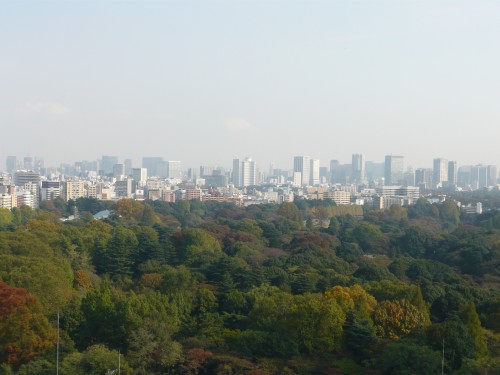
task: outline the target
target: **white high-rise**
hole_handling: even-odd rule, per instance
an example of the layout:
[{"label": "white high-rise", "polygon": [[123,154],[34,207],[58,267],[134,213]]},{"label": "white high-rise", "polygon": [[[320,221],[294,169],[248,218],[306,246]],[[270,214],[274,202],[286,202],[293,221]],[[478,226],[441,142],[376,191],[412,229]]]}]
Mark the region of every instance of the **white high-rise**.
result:
[{"label": "white high-rise", "polygon": [[444,182],[448,182],[448,160],[443,158],[435,158],[433,161],[433,179],[434,187],[442,187]]},{"label": "white high-rise", "polygon": [[258,184],[258,174],[256,162],[247,156],[242,162],[240,159],[233,159],[232,183],[236,186],[240,187],[244,187]]},{"label": "white high-rise", "polygon": [[[302,181],[301,180],[301,185],[304,186],[308,185],[310,182],[310,178],[311,174],[310,173],[311,161],[310,157],[306,156],[295,156],[294,159],[294,172],[300,172]],[[318,180],[319,178],[319,167],[318,169]]]},{"label": "white high-rise", "polygon": [[310,162],[310,169],[309,184],[313,186],[319,184],[320,180],[320,160],[318,159],[311,159]]}]

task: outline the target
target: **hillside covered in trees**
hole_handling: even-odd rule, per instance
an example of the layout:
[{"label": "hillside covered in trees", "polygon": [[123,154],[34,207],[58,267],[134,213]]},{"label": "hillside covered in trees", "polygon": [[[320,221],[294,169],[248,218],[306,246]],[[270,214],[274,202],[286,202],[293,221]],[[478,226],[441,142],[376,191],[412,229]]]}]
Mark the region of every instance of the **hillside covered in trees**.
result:
[{"label": "hillside covered in trees", "polygon": [[[0,208],[0,374],[44,375],[56,373],[57,315],[60,319],[59,373],[63,375],[106,374],[118,369],[124,374],[441,374],[442,366],[446,374],[500,374],[500,211],[492,210],[481,215],[461,215],[452,199],[435,206],[422,199],[408,209],[395,206],[385,211],[364,211],[358,206],[337,207],[330,201],[300,201],[278,205],[257,205],[241,208],[227,204],[182,201],[174,204],[156,201],[142,203],[126,199],[110,204],[87,198],[75,202],[49,201],[37,212],[24,207],[10,211]],[[103,209],[112,209],[114,213],[108,220],[96,221],[91,215]],[[59,218],[76,210],[81,214],[78,220],[62,222]]]}]

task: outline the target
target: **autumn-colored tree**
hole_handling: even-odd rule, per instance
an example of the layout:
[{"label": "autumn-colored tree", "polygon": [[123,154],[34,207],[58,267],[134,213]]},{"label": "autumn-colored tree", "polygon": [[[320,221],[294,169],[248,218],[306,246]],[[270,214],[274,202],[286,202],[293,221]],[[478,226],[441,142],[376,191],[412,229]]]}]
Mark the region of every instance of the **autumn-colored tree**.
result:
[{"label": "autumn-colored tree", "polygon": [[0,281],[0,363],[7,363],[16,366],[28,361],[48,348],[55,344],[55,332],[42,312],[42,308],[36,296],[30,295],[26,289],[13,287],[5,283]]},{"label": "autumn-colored tree", "polygon": [[122,218],[122,220],[129,222],[139,222],[142,217],[144,209],[144,205],[139,202],[132,199],[120,199],[117,203],[116,207],[115,214]]},{"label": "autumn-colored tree", "polygon": [[360,285],[356,284],[350,287],[336,286],[326,291],[324,295],[327,299],[331,298],[335,300],[339,306],[341,306],[345,314],[352,309],[356,316],[362,319],[366,319],[370,317],[377,303],[374,297],[367,293]]},{"label": "autumn-colored tree", "polygon": [[188,350],[185,355],[185,363],[181,366],[185,374],[198,374],[200,369],[213,357],[213,353],[204,349],[200,348],[194,348]]},{"label": "autumn-colored tree", "polygon": [[421,312],[407,300],[401,300],[399,301],[384,301],[379,304],[374,311],[373,318],[377,332],[380,336],[395,339],[405,335],[409,333],[413,330],[425,324],[425,318]]}]

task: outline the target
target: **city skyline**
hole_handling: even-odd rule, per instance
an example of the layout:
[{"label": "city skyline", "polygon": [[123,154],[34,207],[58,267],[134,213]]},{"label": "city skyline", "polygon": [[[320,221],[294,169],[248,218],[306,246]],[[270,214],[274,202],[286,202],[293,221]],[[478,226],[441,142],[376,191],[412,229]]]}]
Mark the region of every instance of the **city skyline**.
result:
[{"label": "city skyline", "polygon": [[[434,170],[436,166],[436,160],[441,160],[446,161],[446,169],[449,162],[454,163],[455,167],[486,165],[499,165],[499,164],[475,160],[471,163],[461,163],[453,159],[434,156],[430,157],[426,165],[413,165],[408,162],[405,155],[401,155],[385,154],[381,160],[368,159],[365,154],[359,153],[352,153],[346,160],[334,158],[322,159],[313,156],[300,156],[294,155],[283,166],[271,160],[262,163],[256,161],[259,157],[249,156],[228,158],[222,163],[211,163],[202,159],[197,163],[192,164],[188,164],[181,160],[172,160],[162,156],[144,156],[140,157],[136,160],[118,155],[100,155],[94,159],[88,157],[78,160],[65,160],[58,164],[50,164],[46,159],[41,156],[8,155],[0,160],[0,172],[9,170],[8,164],[12,162],[11,158],[15,157],[17,164],[16,170],[37,170],[37,160],[42,163],[42,168],[58,168],[65,165],[74,165],[82,162],[93,163],[101,163],[100,168],[109,173],[113,173],[113,165],[118,164],[123,164],[124,169],[148,167],[149,175],[162,175],[162,173],[158,173],[156,163],[163,163],[165,178],[167,177],[170,163],[180,163],[180,170],[185,171],[191,168],[197,170],[201,167],[220,168],[231,171],[234,167],[234,160],[239,160],[250,159],[259,166],[259,170],[266,173],[270,167],[291,171],[298,171],[296,158],[307,158],[307,164],[313,161],[320,164],[317,167],[332,169],[331,162],[339,162],[340,166],[351,166],[351,173],[359,178],[353,166],[353,160],[361,160],[358,167],[362,167],[362,175],[366,175],[366,164],[384,164],[390,157],[402,158],[404,163],[399,173],[407,172],[409,170],[415,171],[417,169],[429,169]],[[27,162],[31,163],[29,168],[25,166]],[[448,179],[448,170],[447,168],[445,174]],[[104,167],[101,166],[104,159]],[[178,166],[175,170],[179,170]],[[108,161],[109,158],[113,159]]]},{"label": "city skyline", "polygon": [[386,154],[405,155],[405,165],[430,167],[435,156],[455,160],[461,165],[478,163],[500,164],[500,150],[495,144],[500,135],[500,115],[496,104],[500,86],[500,52],[496,35],[500,34],[500,3],[485,1],[443,3],[426,0],[418,2],[267,2],[190,1],[106,3],[80,2],[2,2],[0,16],[2,53],[0,57],[0,130],[5,134],[0,141],[0,160],[9,155],[41,155],[50,166],[66,160],[96,159],[104,153],[138,161],[144,155],[161,155],[167,160],[181,160],[185,165],[230,163],[231,158],[248,155],[261,165],[271,163],[286,167],[294,155],[311,155],[323,161],[336,159],[346,163],[354,152],[363,152],[367,160],[381,161]]}]

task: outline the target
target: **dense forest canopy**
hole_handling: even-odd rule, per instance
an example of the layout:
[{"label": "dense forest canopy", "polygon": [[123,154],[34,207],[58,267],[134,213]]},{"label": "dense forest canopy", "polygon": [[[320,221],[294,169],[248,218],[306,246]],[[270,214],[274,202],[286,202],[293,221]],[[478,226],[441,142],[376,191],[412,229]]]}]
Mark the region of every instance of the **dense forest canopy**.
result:
[{"label": "dense forest canopy", "polygon": [[[115,203],[88,199],[47,201],[36,212],[26,207],[10,211],[0,208],[0,374],[54,374],[56,367],[57,314],[60,318],[59,374],[106,374],[119,367],[122,374],[440,374],[500,374],[500,211],[492,210],[480,215],[463,215],[452,199],[436,205],[422,199],[409,208],[393,206],[387,211],[364,211],[358,206],[337,206],[331,201],[300,201],[278,205],[254,205],[242,209],[231,204],[191,201],[168,203],[157,201],[140,202],[124,199]],[[92,215],[107,208],[114,214],[99,222]],[[60,217],[77,212],[79,219],[61,222]]]}]

